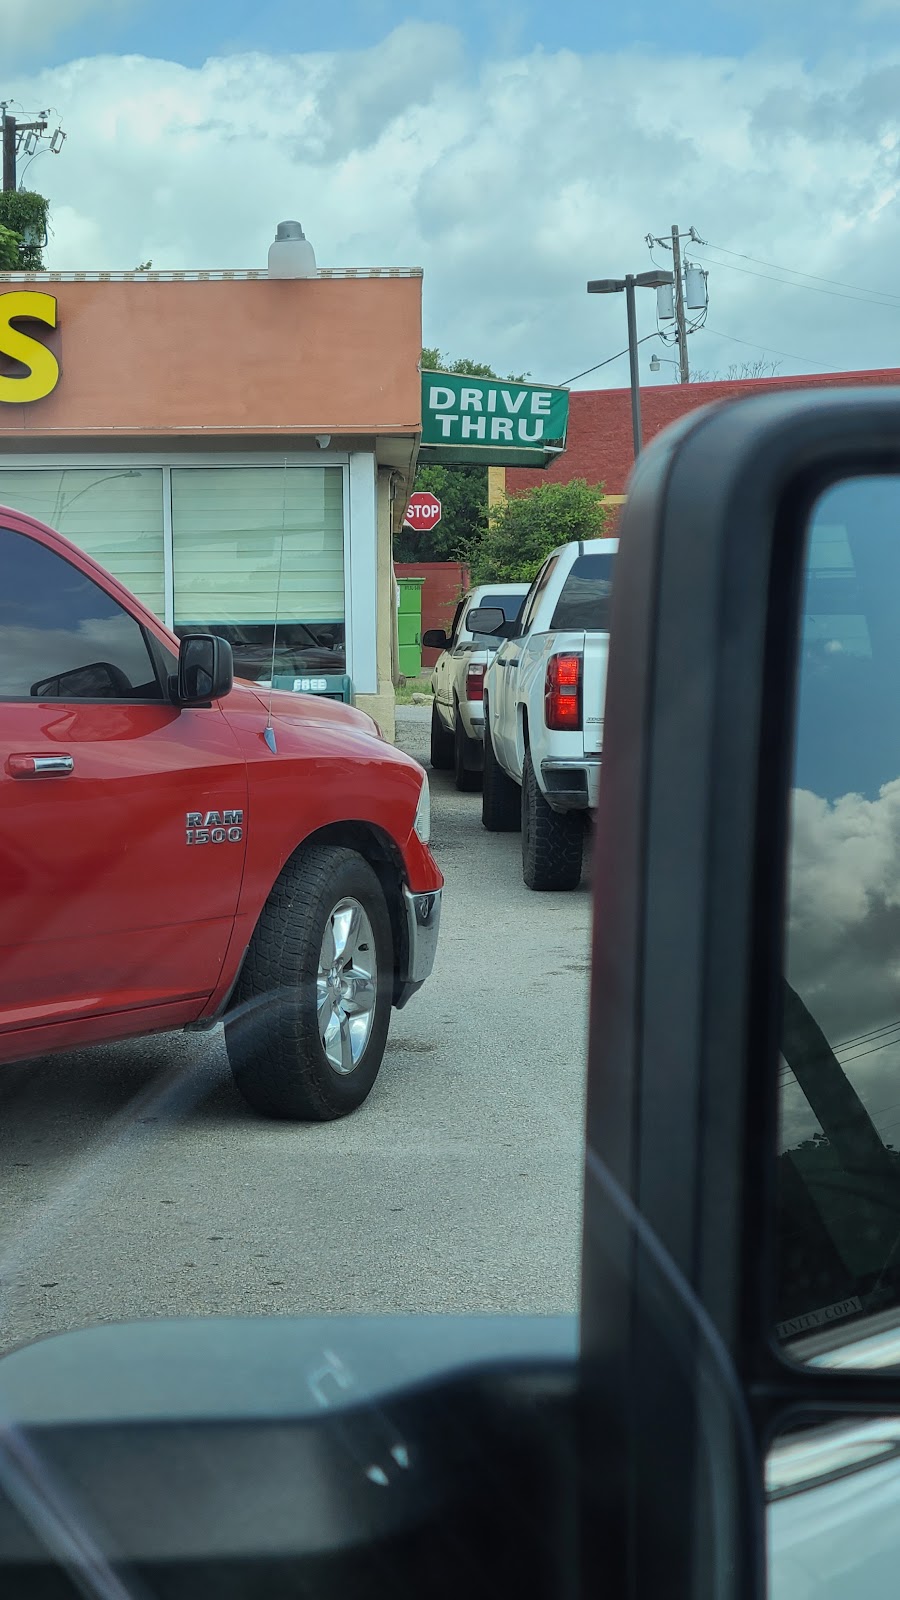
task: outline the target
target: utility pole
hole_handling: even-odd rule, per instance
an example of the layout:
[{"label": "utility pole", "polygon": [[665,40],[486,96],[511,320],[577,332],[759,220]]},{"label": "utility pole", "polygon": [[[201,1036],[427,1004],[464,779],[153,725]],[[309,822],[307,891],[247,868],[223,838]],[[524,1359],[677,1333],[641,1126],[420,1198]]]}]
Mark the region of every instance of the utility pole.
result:
[{"label": "utility pole", "polygon": [[2,106],[2,191],[16,190],[16,170],[17,124],[16,118],[8,113],[5,101]]},{"label": "utility pole", "polygon": [[[677,224],[672,224],[671,233],[661,237],[647,234],[646,242],[652,254],[654,247],[671,249],[673,258],[673,282],[671,290],[661,291],[658,300],[658,317],[665,322],[675,322],[674,340],[678,347],[677,365],[679,382],[690,383],[690,368],[687,343],[688,335],[703,326],[708,300],[706,273],[690,262],[685,266],[682,256],[681,239],[685,238],[696,244],[705,243],[693,226],[682,234]],[[668,344],[673,342],[672,336],[660,329],[660,334]],[[700,312],[700,319],[695,318],[689,325],[688,314],[692,312]],[[653,370],[659,370],[658,360]]]},{"label": "utility pole", "polygon": [[[17,187],[17,154],[24,134],[31,136],[26,143],[26,153],[31,153],[31,144],[37,145],[48,128],[46,113],[41,112],[36,120],[22,122],[8,112],[8,102],[0,102],[2,115],[2,191],[15,191]],[[65,136],[60,127],[54,135],[50,146],[52,153],[59,153]]]},{"label": "utility pole", "polygon": [[679,357],[679,381],[687,384],[690,380],[689,360],[687,346],[687,331],[684,302],[684,292],[679,227],[674,223],[671,232],[673,259],[676,322]]}]

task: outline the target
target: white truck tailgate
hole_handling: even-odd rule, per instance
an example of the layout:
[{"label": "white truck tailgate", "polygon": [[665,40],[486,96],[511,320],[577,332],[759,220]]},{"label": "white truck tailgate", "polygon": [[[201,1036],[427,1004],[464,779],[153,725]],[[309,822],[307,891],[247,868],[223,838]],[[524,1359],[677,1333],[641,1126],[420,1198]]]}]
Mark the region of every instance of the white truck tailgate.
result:
[{"label": "white truck tailgate", "polygon": [[584,739],[584,749],[586,756],[602,753],[604,708],[609,647],[609,633],[584,633],[582,695]]}]

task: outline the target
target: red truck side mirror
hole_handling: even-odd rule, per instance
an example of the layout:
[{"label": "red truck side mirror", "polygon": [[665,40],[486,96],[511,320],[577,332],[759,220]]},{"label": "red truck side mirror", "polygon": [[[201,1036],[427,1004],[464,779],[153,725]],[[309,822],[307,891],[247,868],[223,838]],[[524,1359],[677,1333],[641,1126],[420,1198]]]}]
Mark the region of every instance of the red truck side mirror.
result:
[{"label": "red truck side mirror", "polygon": [[198,633],[182,636],[173,699],[181,707],[196,707],[205,706],[229,693],[233,684],[233,655],[231,646],[226,640],[211,634]]}]

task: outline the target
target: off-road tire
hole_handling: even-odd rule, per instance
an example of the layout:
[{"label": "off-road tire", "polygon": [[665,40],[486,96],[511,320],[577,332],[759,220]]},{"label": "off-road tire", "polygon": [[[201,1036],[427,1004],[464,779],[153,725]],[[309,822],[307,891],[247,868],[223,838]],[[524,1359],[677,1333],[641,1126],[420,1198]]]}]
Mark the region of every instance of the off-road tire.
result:
[{"label": "off-road tire", "polygon": [[455,752],[454,734],[445,729],[441,721],[435,700],[432,705],[430,745],[430,762],[433,769],[439,771],[449,771],[453,769]]},{"label": "off-road tire", "polygon": [[519,787],[499,764],[493,749],[489,725],[488,708],[485,704],[484,758],[482,792],[482,824],[490,832],[516,832],[521,826],[521,801]]},{"label": "off-road tire", "polygon": [[574,890],[581,880],[584,839],[584,820],[579,812],[554,812],[539,789],[530,753],[526,749],[521,797],[522,837],[522,865],[524,882],[531,890]]},{"label": "off-road tire", "polygon": [[[314,845],[297,852],[283,869],[270,894],[253,935],[225,1027],[226,1048],[235,1082],[248,1104],[266,1116],[285,1119],[324,1121],[341,1117],[360,1107],[373,1087],[385,1052],[392,1003],[394,956],[390,918],[383,890],[374,871],[359,853],[344,847]],[[356,901],[364,910],[374,935],[377,989],[370,1034],[353,1070],[340,1074],[327,1058],[319,1030],[316,983],[323,938],[332,913],[346,897]]]}]

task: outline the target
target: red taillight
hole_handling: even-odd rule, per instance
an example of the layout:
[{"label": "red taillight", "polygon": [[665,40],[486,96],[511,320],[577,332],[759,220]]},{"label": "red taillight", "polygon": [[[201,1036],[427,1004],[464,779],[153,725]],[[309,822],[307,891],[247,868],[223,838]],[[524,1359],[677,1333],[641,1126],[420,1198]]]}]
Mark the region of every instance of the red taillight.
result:
[{"label": "red taillight", "polygon": [[558,654],[551,657],[547,666],[545,685],[545,721],[548,729],[559,731],[571,730],[576,731],[582,729],[582,657],[578,654]]},{"label": "red taillight", "polygon": [[482,664],[471,664],[467,669],[465,684],[465,691],[466,699],[470,701],[482,701],[484,694],[484,677],[487,665]]}]

